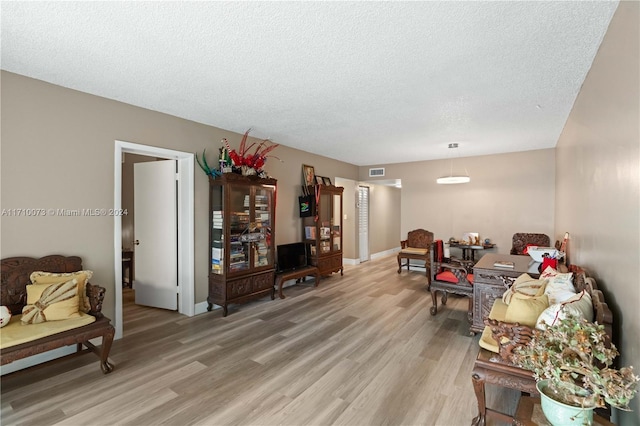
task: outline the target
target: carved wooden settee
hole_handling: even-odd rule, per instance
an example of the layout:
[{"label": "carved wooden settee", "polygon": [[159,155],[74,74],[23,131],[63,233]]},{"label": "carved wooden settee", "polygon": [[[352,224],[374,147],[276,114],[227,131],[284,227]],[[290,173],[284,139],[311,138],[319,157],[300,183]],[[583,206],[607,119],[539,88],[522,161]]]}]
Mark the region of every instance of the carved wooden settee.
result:
[{"label": "carved wooden settee", "polygon": [[[4,365],[20,359],[66,346],[77,344],[77,352],[67,356],[73,356],[85,352],[94,352],[100,359],[100,368],[105,375],[115,368],[108,360],[109,352],[115,333],[115,329],[101,311],[105,292],[105,288],[86,282],[87,314],[80,314],[83,323],[94,321],[77,327],[72,322],[79,318],[65,319],[35,324],[22,324],[20,318],[23,308],[27,302],[27,285],[31,284],[30,277],[34,271],[45,271],[53,273],[69,273],[83,270],[80,257],[71,256],[52,255],[41,258],[17,257],[2,259],[0,264],[1,270],[0,301],[2,306],[7,306],[13,316],[9,324],[0,329],[2,336],[2,348],[0,352],[0,365]],[[102,347],[94,346],[89,339],[102,337]],[[42,336],[31,340],[30,332]],[[11,340],[13,336],[21,336],[15,340]]]},{"label": "carved wooden settee", "polygon": [[[487,407],[485,397],[485,383],[518,390],[522,392],[534,395],[538,394],[532,372],[518,367],[511,362],[514,349],[519,346],[527,344],[533,336],[533,331],[531,327],[517,323],[504,322],[504,312],[499,309],[492,309],[491,317],[484,320],[486,327],[484,335],[489,331],[493,341],[498,345],[497,353],[481,347],[472,369],[472,382],[477,399],[479,414],[473,420],[472,425],[485,425],[487,416],[511,423],[513,419],[509,415]],[[584,289],[591,297],[593,313],[593,321],[604,326],[607,334],[611,339],[613,316],[605,301],[603,293],[598,289],[595,279],[588,277],[585,271],[573,264],[568,270],[573,273],[573,284],[576,292],[580,294]],[[494,304],[494,308],[502,302],[498,298]]]},{"label": "carved wooden settee", "polygon": [[512,238],[512,247],[510,253],[512,255],[526,255],[525,250],[528,245],[534,245],[542,247],[550,247],[550,239],[548,235],[537,233],[515,233]]},{"label": "carved wooden settee", "polygon": [[[398,274],[401,274],[402,266],[406,266],[408,271],[409,269],[411,259],[421,260],[425,262],[426,275],[429,279],[429,253],[430,247],[434,240],[434,236],[432,232],[422,229],[417,229],[409,232],[406,240],[401,240],[401,249],[397,256],[398,268]],[[402,264],[402,259],[406,259],[406,264]]]}]

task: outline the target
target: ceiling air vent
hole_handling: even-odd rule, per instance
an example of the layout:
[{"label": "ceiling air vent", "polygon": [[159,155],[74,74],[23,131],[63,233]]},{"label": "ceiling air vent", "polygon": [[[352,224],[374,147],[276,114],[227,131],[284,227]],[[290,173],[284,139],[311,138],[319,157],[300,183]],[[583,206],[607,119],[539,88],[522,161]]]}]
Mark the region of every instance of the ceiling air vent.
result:
[{"label": "ceiling air vent", "polygon": [[369,177],[384,177],[385,175],[385,168],[373,168],[369,169]]}]

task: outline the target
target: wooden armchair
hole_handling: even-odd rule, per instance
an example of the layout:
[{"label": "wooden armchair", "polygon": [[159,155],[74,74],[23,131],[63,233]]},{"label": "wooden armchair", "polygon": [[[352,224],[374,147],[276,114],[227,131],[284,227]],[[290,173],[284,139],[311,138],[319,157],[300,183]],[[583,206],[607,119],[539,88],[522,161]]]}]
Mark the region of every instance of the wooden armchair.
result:
[{"label": "wooden armchair", "polygon": [[[408,271],[410,266],[410,261],[413,259],[423,260],[425,262],[426,276],[429,277],[429,250],[434,237],[432,232],[422,229],[418,229],[408,232],[407,240],[401,240],[401,250],[397,256],[398,268],[398,274],[401,274],[402,266],[406,266]],[[402,264],[402,259],[406,259],[406,264]]]},{"label": "wooden armchair", "polygon": [[430,252],[430,279],[429,288],[432,298],[432,306],[430,310],[431,315],[436,315],[437,311],[437,291],[442,292],[442,305],[446,305],[448,293],[452,293],[465,296],[469,298],[467,317],[470,324],[473,319],[473,282],[472,263],[466,262],[461,262],[454,259],[445,258],[443,254],[442,240],[438,240],[432,244]]},{"label": "wooden armchair", "polygon": [[550,247],[550,237],[544,234],[534,233],[515,233],[512,238],[512,247],[510,253],[512,255],[527,255],[524,251],[528,245],[534,245],[544,247]]}]

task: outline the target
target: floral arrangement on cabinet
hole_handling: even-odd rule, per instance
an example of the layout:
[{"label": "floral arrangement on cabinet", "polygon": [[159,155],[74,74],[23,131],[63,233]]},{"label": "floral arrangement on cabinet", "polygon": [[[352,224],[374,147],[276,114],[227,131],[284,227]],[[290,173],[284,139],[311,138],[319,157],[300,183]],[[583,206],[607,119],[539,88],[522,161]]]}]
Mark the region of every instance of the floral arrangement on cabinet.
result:
[{"label": "floral arrangement on cabinet", "polygon": [[271,157],[278,158],[268,154],[280,145],[267,139],[247,145],[248,136],[251,129],[248,129],[244,134],[241,140],[238,150],[232,149],[229,144],[226,138],[221,139],[222,145],[217,166],[211,167],[206,159],[206,148],[203,152],[200,159],[196,153],[196,160],[204,172],[214,178],[223,174],[231,172],[248,176],[253,175],[263,178],[269,177],[263,169],[267,159]]}]

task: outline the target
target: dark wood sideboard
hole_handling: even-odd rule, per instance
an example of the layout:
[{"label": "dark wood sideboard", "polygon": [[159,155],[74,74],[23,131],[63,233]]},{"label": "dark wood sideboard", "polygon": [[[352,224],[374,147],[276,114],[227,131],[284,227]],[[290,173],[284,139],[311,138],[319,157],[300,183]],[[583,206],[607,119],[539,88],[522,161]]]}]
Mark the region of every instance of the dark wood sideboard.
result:
[{"label": "dark wood sideboard", "polygon": [[[533,278],[538,278],[540,274],[538,270],[540,263],[533,262],[530,256],[496,254],[490,253],[483,256],[474,267],[473,321],[470,330],[475,333],[482,332],[485,326],[484,319],[487,318],[496,299],[501,297],[506,289],[514,282],[517,277],[524,273],[528,273]],[[499,261],[504,262],[513,262],[514,268],[495,267],[494,264]]]}]

